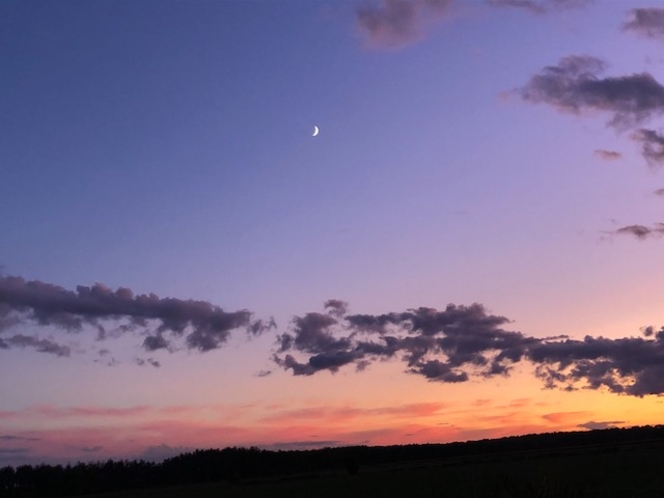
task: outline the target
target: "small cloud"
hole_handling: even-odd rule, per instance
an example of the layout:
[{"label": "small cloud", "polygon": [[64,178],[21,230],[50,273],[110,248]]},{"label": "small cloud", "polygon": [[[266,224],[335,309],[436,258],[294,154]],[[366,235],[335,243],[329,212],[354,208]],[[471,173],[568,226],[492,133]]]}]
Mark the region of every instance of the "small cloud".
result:
[{"label": "small cloud", "polygon": [[161,366],[159,361],[155,360],[152,358],[145,359],[137,358],[136,357],[135,362],[138,366],[143,366],[150,365],[157,368]]},{"label": "small cloud", "polygon": [[358,8],[356,12],[357,25],[366,38],[369,48],[388,49],[399,48],[410,44],[422,38],[425,25],[433,22],[443,17],[449,13],[452,0],[381,0],[376,3],[366,4]]},{"label": "small cloud", "polygon": [[649,38],[656,38],[664,40],[664,9],[660,8],[636,8],[630,10],[628,14],[629,18],[622,26],[623,31],[632,32],[642,37]]},{"label": "small cloud", "polygon": [[591,430],[601,430],[605,429],[616,428],[616,424],[624,424],[624,421],[606,421],[602,422],[590,421],[580,424],[578,424],[577,427],[583,428]]},{"label": "small cloud", "polygon": [[655,196],[660,196],[664,197],[664,188],[659,188],[661,189],[658,189],[653,192]]},{"label": "small cloud", "polygon": [[101,451],[103,448],[103,446],[93,446],[91,447],[81,447],[80,450],[81,451],[85,453],[93,453]]},{"label": "small cloud", "polygon": [[659,237],[664,235],[664,223],[656,223],[654,226],[650,227],[638,224],[625,226],[611,232],[610,233],[617,235],[630,235],[635,237],[640,240],[645,240],[654,237]]},{"label": "small cloud", "polygon": [[257,378],[258,377],[266,377],[272,374],[273,373],[272,370],[261,370],[255,374]]},{"label": "small cloud", "polygon": [[595,155],[604,160],[611,161],[616,160],[622,158],[622,154],[620,152],[608,150],[600,149],[596,149],[594,152]]},{"label": "small cloud", "polygon": [[649,166],[654,167],[662,166],[664,163],[664,135],[661,134],[654,130],[642,128],[633,133],[631,137],[633,140],[641,144],[641,153],[646,160]]}]

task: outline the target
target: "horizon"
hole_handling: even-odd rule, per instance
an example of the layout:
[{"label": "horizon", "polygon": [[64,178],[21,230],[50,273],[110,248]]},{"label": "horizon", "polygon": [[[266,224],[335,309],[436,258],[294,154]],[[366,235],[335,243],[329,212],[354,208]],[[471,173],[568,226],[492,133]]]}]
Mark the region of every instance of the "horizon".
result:
[{"label": "horizon", "polygon": [[664,41],[664,9],[641,1],[577,0],[298,0],[290,3],[178,1],[110,2],[9,0],[0,5],[0,57],[4,66],[0,115],[0,231],[0,432],[0,466],[49,462],[165,458],[198,448],[247,447],[274,448],[443,443],[565,431],[660,425],[664,388],[664,312],[661,305],[664,181],[664,60],[658,55]]}]

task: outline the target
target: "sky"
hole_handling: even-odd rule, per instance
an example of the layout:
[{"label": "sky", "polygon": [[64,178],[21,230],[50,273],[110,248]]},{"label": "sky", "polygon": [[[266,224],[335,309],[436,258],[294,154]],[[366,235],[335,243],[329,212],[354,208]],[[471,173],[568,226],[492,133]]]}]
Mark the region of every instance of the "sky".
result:
[{"label": "sky", "polygon": [[158,460],[198,448],[253,446],[270,449],[450,442],[523,434],[662,423],[664,383],[664,312],[662,304],[664,213],[664,4],[642,0],[248,0],[2,1],[0,9],[0,465],[134,458]]}]

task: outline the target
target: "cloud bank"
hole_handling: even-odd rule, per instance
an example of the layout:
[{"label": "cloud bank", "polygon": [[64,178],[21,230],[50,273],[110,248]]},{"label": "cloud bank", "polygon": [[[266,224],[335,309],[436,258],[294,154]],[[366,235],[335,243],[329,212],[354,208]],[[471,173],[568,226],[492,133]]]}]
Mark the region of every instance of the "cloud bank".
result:
[{"label": "cloud bank", "polygon": [[421,39],[427,26],[447,15],[450,10],[452,0],[381,0],[377,3],[365,4],[356,10],[356,20],[359,30],[364,35],[369,48],[380,49],[392,49],[405,46]]},{"label": "cloud bank", "polygon": [[[99,339],[104,339],[108,334],[107,326],[119,321],[124,321],[113,331],[123,333],[137,331],[146,336],[142,347],[148,351],[171,348],[173,340],[184,337],[186,348],[204,352],[219,348],[226,343],[232,331],[239,329],[244,330],[251,335],[256,335],[273,326],[273,322],[253,321],[251,312],[244,310],[228,312],[206,301],[160,298],[154,294],[135,295],[130,289],[122,287],[115,291],[101,284],[96,284],[91,287],[79,286],[73,291],[37,280],[27,281],[20,277],[0,275],[0,334],[24,322],[45,326],[51,326],[71,332],[81,331],[85,325],[96,329]],[[69,349],[52,341],[20,334],[5,338],[3,334],[0,338],[0,348],[19,347],[29,347],[60,356],[69,356]]]}]

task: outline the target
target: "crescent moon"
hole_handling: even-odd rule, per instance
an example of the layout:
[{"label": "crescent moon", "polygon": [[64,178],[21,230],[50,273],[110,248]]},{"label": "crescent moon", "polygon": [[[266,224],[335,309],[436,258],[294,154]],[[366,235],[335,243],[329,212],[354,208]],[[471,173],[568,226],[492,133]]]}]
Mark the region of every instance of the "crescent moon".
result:
[{"label": "crescent moon", "polygon": [[319,128],[316,126],[314,126],[314,130],[312,136],[312,137],[316,137],[319,133]]}]

